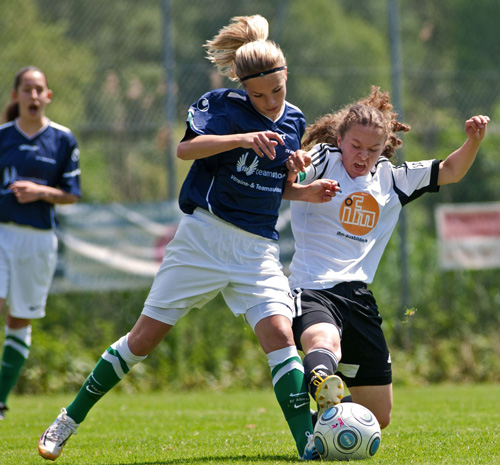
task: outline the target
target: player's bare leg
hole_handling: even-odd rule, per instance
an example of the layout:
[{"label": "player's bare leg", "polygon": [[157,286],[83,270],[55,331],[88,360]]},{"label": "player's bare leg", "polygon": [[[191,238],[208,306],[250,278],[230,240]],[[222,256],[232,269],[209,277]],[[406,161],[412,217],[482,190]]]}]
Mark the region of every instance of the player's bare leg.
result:
[{"label": "player's bare leg", "polygon": [[391,413],[393,402],[393,397],[392,384],[387,385],[373,386],[358,386],[349,388],[352,397],[352,401],[362,405],[369,409],[376,417],[379,422],[381,429],[385,428],[389,425],[391,417]]}]

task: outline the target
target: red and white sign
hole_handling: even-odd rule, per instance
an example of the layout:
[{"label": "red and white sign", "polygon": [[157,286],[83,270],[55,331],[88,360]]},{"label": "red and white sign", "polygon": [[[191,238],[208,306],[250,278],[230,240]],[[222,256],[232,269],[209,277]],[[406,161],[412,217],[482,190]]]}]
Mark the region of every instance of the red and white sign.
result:
[{"label": "red and white sign", "polygon": [[500,203],[488,203],[470,204],[444,204],[437,207],[436,212],[436,219],[440,253],[440,261],[442,269],[475,269],[500,268]]}]

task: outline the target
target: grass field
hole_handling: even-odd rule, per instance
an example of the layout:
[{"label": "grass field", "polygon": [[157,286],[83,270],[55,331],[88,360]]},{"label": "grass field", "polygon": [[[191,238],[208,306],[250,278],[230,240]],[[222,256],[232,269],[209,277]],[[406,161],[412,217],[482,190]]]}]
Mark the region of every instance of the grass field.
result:
[{"label": "grass field", "polygon": [[[267,465],[299,463],[292,439],[272,391],[214,392],[134,394],[110,393],[96,406],[69,442],[57,463],[77,465],[90,464],[94,465],[235,464]],[[414,388],[394,388],[395,403],[391,425],[382,432],[382,444],[376,456],[367,462],[373,464],[465,464],[500,464],[500,385],[482,385],[460,386],[445,385]],[[73,396],[12,396],[7,420],[0,422],[0,464],[6,465],[49,464],[38,456],[36,446],[38,437]]]}]

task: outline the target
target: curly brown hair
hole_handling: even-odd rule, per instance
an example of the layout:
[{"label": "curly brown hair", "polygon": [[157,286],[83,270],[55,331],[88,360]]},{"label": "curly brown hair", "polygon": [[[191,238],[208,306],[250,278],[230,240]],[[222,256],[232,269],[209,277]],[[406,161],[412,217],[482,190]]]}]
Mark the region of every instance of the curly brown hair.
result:
[{"label": "curly brown hair", "polygon": [[303,142],[304,149],[308,150],[314,145],[320,143],[328,143],[337,147],[338,136],[343,138],[348,130],[355,125],[359,125],[378,128],[382,130],[386,136],[386,142],[381,155],[390,159],[394,154],[396,149],[401,148],[403,141],[395,134],[399,132],[406,132],[410,131],[410,126],[397,121],[397,113],[393,111],[393,106],[390,101],[390,93],[382,92],[379,87],[371,86],[371,92],[368,96],[346,106],[334,113],[330,113],[320,117],[307,128]]}]

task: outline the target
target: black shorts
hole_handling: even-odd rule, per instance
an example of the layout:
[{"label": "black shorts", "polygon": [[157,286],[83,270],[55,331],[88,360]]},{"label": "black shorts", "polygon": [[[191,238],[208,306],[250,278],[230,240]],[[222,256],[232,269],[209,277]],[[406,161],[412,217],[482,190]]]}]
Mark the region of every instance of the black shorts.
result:
[{"label": "black shorts", "polygon": [[296,290],[295,307],[296,315],[293,322],[293,329],[296,346],[301,351],[300,336],[307,327],[319,323],[329,323],[334,325],[338,328],[341,335],[341,346],[342,356],[339,364],[338,373],[348,386],[383,385],[392,383],[392,375],[390,355],[382,328],[382,318],[379,313],[375,299],[371,291],[367,289],[366,284],[361,282],[346,282],[337,285],[330,289],[314,290]]}]

